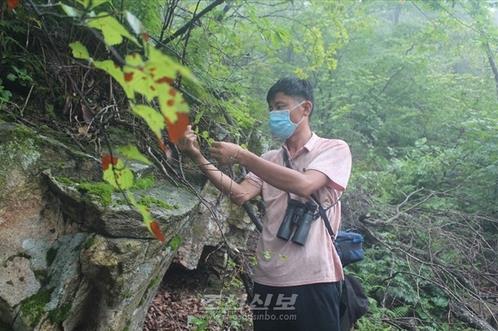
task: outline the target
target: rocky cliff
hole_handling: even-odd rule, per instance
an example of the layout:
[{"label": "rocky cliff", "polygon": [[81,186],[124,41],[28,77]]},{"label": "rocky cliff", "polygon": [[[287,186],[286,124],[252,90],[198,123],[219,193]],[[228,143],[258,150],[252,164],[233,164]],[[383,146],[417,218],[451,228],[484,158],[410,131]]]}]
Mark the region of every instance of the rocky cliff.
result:
[{"label": "rocky cliff", "polygon": [[[220,200],[218,192],[210,186],[203,187],[201,180],[190,189],[174,185],[156,174],[153,169],[136,167],[141,183],[134,192],[141,201],[149,206],[154,217],[158,220],[167,239],[165,245],[154,239],[143,225],[139,213],[130,208],[122,195],[100,182],[100,166],[98,158],[80,151],[71,144],[16,124],[0,122],[0,330],[140,330],[148,307],[165,273],[173,259],[190,269],[195,268],[205,246],[217,246],[222,240],[222,233],[235,246],[243,247],[252,226],[241,211],[222,198],[214,214],[208,203]],[[199,196],[207,203],[200,203]]]}]

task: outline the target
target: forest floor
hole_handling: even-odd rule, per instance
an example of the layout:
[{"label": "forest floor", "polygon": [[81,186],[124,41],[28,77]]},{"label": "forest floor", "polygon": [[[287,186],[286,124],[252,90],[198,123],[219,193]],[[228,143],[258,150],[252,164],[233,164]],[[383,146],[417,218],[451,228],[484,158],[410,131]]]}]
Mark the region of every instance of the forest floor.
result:
[{"label": "forest floor", "polygon": [[[234,271],[225,271],[222,277],[214,269],[209,259],[205,264],[201,262],[199,267],[194,270],[188,270],[177,264],[173,263],[168,270],[148,311],[145,321],[143,331],[222,331],[231,330],[248,331],[252,330],[252,315],[246,300],[247,296],[243,286],[235,276]],[[253,254],[257,238],[257,233],[252,233],[248,242],[249,249],[243,253],[247,257]]]}]

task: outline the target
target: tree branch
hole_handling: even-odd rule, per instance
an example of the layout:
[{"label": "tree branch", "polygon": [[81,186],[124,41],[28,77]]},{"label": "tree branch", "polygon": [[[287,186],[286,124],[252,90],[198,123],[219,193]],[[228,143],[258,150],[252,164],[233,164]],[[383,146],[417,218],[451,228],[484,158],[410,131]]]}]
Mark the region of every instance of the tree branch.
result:
[{"label": "tree branch", "polygon": [[161,39],[161,43],[167,44],[168,43],[175,39],[179,36],[183,34],[195,23],[202,17],[217,6],[224,2],[226,0],[215,0],[190,20],[190,21],[180,28],[170,36],[168,37],[163,41]]}]

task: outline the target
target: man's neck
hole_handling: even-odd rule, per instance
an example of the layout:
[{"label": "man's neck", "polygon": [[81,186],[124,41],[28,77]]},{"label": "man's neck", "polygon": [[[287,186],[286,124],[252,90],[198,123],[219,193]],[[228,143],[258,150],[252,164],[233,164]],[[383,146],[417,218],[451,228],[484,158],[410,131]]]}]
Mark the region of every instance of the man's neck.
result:
[{"label": "man's neck", "polygon": [[286,144],[287,148],[288,149],[291,156],[292,156],[306,144],[312,136],[312,132],[309,125],[304,125],[296,131],[293,135],[286,140]]}]

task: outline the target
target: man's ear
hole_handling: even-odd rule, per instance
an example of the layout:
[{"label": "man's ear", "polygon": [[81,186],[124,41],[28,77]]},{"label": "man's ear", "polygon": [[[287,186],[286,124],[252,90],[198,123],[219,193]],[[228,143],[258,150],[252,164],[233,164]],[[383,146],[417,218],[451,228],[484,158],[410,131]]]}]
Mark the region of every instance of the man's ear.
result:
[{"label": "man's ear", "polygon": [[312,110],[313,104],[311,101],[307,100],[306,99],[304,103],[303,104],[304,109],[305,107],[304,112],[305,115],[306,113],[306,116],[309,116]]}]

